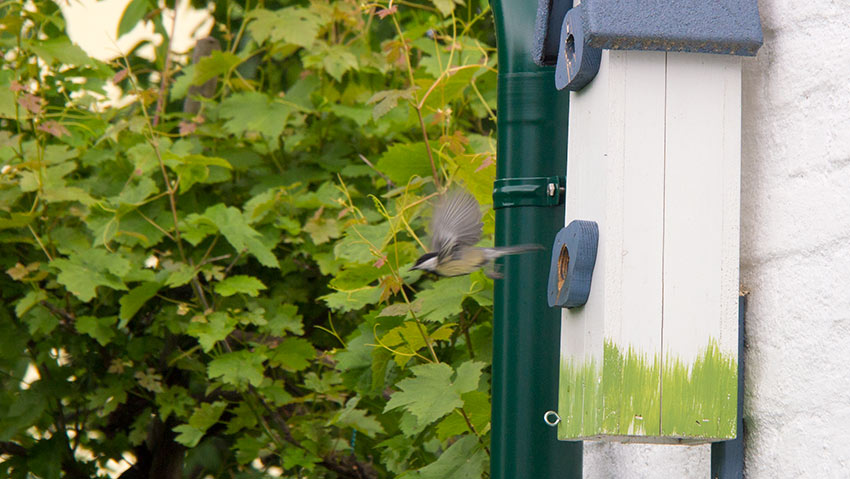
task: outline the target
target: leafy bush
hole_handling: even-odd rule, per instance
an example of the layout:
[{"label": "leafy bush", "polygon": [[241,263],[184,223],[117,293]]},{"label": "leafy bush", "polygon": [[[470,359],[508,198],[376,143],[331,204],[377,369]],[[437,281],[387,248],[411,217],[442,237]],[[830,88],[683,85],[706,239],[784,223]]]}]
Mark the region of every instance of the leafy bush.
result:
[{"label": "leafy bush", "polygon": [[[265,477],[270,474],[302,478],[477,478],[487,474],[489,448],[489,375],[493,285],[482,274],[438,280],[408,269],[427,248],[428,200],[458,182],[487,205],[494,174],[495,48],[489,5],[477,0],[359,4],[348,0],[214,4],[214,33],[222,47],[188,65],[170,50],[165,18],[173,14],[151,0],[132,0],[118,28],[123,34],[140,22],[151,22],[164,39],[152,61],[133,52],[108,64],[93,59],[68,39],[61,13],[53,2],[3,3],[0,42],[6,60],[0,67],[0,257],[0,372],[0,471],[12,477],[103,477],[119,469],[123,478]],[[103,97],[107,83],[117,84],[131,101],[108,103]],[[485,234],[493,233],[493,214],[485,214]]]}]

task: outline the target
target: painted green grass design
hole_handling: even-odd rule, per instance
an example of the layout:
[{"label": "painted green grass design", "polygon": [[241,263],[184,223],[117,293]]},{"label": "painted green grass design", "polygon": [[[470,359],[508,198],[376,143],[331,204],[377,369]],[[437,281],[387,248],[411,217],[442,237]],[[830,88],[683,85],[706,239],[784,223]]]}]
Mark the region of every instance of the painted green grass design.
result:
[{"label": "painted green grass design", "polygon": [[[562,361],[560,373],[559,411],[562,421],[559,426],[559,437],[566,438],[599,435],[658,435],[684,437],[730,438],[736,435],[737,365],[734,359],[722,354],[716,342],[712,339],[691,368],[677,359],[666,359],[662,370],[657,354],[653,358],[629,348],[623,353],[611,341],[605,340],[602,376],[595,361],[589,360],[580,365],[570,361]],[[661,379],[663,378],[663,395],[659,395]]]},{"label": "painted green grass design", "polygon": [[563,438],[577,437],[596,434],[595,429],[598,422],[599,406],[602,406],[598,402],[600,377],[594,360],[591,359],[578,368],[570,361],[562,361],[560,372],[558,411],[561,421],[558,426],[558,437]]},{"label": "painted green grass design", "polygon": [[661,410],[659,399],[660,362],[657,356],[650,361],[647,354],[640,354],[630,346],[624,355],[612,342],[606,340],[604,345],[605,371],[604,375],[607,381],[603,381],[607,387],[603,386],[604,408],[609,411],[602,425],[605,434],[628,435],[658,435],[660,431],[660,418]]},{"label": "painted green grass design", "polygon": [[716,341],[711,340],[703,353],[698,356],[689,375],[688,366],[677,359],[665,361],[663,382],[662,421],[662,434],[689,437],[709,437],[732,438],[736,436],[737,394],[737,363],[733,358],[723,355]]}]

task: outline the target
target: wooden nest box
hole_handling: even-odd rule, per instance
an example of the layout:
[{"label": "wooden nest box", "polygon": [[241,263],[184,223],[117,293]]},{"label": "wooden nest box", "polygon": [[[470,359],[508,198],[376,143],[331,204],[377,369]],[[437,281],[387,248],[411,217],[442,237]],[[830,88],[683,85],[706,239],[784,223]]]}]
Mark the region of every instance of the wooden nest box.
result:
[{"label": "wooden nest box", "polygon": [[[726,440],[736,437],[737,407],[741,128],[741,55],[754,55],[763,40],[755,0],[622,2],[617,0],[584,0],[568,12],[563,23],[556,75],[558,87],[571,89],[565,225],[595,225],[597,232],[575,226],[553,247],[555,296],[583,271],[587,278],[589,293],[563,305],[558,438],[565,440],[595,439],[663,443],[694,443]],[[583,246],[595,242],[594,259],[588,272],[589,251]]]}]

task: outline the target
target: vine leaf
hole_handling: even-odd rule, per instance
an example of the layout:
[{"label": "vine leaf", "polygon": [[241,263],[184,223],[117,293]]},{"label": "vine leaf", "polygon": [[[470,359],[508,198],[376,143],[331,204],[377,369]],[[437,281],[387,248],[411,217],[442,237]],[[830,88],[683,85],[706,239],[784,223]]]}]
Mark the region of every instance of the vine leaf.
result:
[{"label": "vine leaf", "polygon": [[117,37],[120,37],[125,34],[130,32],[145,16],[149,2],[148,0],[132,0],[125,9],[122,16],[117,29]]},{"label": "vine leaf", "polygon": [[312,46],[324,21],[323,17],[307,9],[299,7],[289,7],[273,12],[262,9],[253,10],[248,16],[249,20],[248,30],[254,39],[259,43],[269,40],[276,42],[281,41],[307,48]]},{"label": "vine leaf", "polygon": [[94,298],[97,286],[105,286],[118,290],[127,290],[120,278],[130,270],[130,263],[120,255],[110,254],[101,249],[90,249],[79,255],[73,255],[68,258],[59,258],[52,261],[50,265],[58,269],[57,281],[63,285],[83,302],[87,302]]},{"label": "vine leaf", "polygon": [[260,332],[277,336],[283,336],[287,330],[298,335],[303,334],[302,316],[298,312],[297,306],[292,304],[287,304],[279,305],[272,301],[260,301],[265,308],[264,312],[267,323],[259,327]]},{"label": "vine leaf", "polygon": [[119,300],[121,306],[119,315],[121,322],[119,327],[123,327],[136,313],[143,305],[157,293],[161,286],[161,284],[154,282],[147,282],[131,290]]},{"label": "vine leaf", "polygon": [[[478,391],[471,391],[462,395],[464,403],[464,410],[467,414],[469,419],[476,431],[480,434],[485,433],[489,428],[491,416],[490,397],[486,392]],[[444,441],[453,436],[470,432],[469,427],[460,410],[455,410],[454,412],[441,421],[437,427],[437,436],[440,440]]]},{"label": "vine leaf", "polygon": [[444,16],[448,16],[454,11],[456,2],[453,0],[432,0],[432,2],[442,14]]},{"label": "vine leaf", "polygon": [[310,342],[302,338],[287,337],[282,340],[272,352],[270,358],[270,365],[274,367],[279,367],[287,371],[296,372],[305,369],[310,365],[309,361],[316,357],[316,352]]},{"label": "vine leaf", "polygon": [[432,288],[420,291],[417,296],[417,301],[421,304],[420,308],[423,319],[442,323],[461,312],[463,300],[471,293],[471,278],[467,275],[443,279],[434,283]]},{"label": "vine leaf", "polygon": [[273,100],[264,94],[257,92],[246,92],[235,94],[222,101],[218,108],[220,115],[227,120],[224,125],[224,129],[228,132],[235,135],[241,135],[248,131],[258,132],[270,138],[276,138],[281,135],[294,108],[295,107]]},{"label": "vine leaf", "polygon": [[420,469],[414,473],[401,476],[402,479],[441,479],[445,478],[460,479],[480,479],[489,459],[475,436],[468,435],[461,438],[450,447],[434,462]]},{"label": "vine leaf", "polygon": [[210,56],[204,57],[197,63],[194,69],[191,84],[197,86],[202,85],[209,80],[220,75],[227,73],[243,62],[243,59],[236,55],[226,51],[215,50],[211,52]]},{"label": "vine leaf", "polygon": [[226,297],[241,293],[254,297],[258,296],[259,291],[267,289],[261,281],[254,277],[245,275],[233,275],[219,282],[215,285],[215,292]]},{"label": "vine leaf", "polygon": [[225,339],[233,330],[237,324],[237,320],[222,312],[215,312],[206,317],[200,316],[193,319],[186,332],[190,335],[196,338],[205,352],[209,352],[217,342]]},{"label": "vine leaf", "polygon": [[271,249],[260,240],[261,235],[249,225],[239,210],[233,207],[228,207],[222,204],[218,204],[207,209],[203,216],[212,223],[235,249],[240,252],[246,250],[253,255],[265,266],[279,268],[278,262]]},{"label": "vine leaf", "polygon": [[397,106],[400,99],[411,100],[413,99],[413,93],[414,89],[410,88],[409,89],[399,90],[388,90],[375,93],[366,103],[375,104],[372,114],[373,119],[377,120],[386,114]]},{"label": "vine leaf", "polygon": [[348,400],[343,409],[336,413],[328,423],[329,426],[335,424],[339,426],[349,427],[370,437],[375,437],[375,435],[385,433],[384,429],[380,423],[374,417],[368,416],[365,410],[356,408],[360,400],[359,396]]},{"label": "vine leaf", "polygon": [[398,386],[401,390],[394,393],[386,405],[384,411],[402,408],[415,416],[419,425],[432,423],[453,411],[456,408],[464,406],[461,395],[477,388],[484,362],[469,361],[462,364],[455,373],[450,365],[443,363],[433,363],[410,367],[415,376],[399,381]]},{"label": "vine leaf", "polygon": [[75,326],[80,333],[86,334],[94,338],[97,342],[103,346],[107,345],[115,335],[115,330],[111,327],[116,323],[117,317],[113,316],[100,318],[92,316],[82,316],[76,319]]},{"label": "vine leaf", "polygon": [[207,430],[218,421],[227,406],[225,402],[221,401],[217,401],[213,403],[203,403],[191,416],[187,424],[178,425],[173,430],[179,434],[174,440],[188,447],[193,447],[197,445],[203,437]]},{"label": "vine leaf", "polygon": [[265,359],[263,355],[244,350],[240,350],[232,353],[225,353],[211,361],[208,366],[207,371],[208,376],[212,379],[219,378],[225,383],[234,385],[242,389],[249,384],[256,387],[262,383],[263,379],[263,363]]},{"label": "vine leaf", "polygon": [[416,176],[426,178],[431,176],[431,170],[430,163],[426,146],[424,142],[417,142],[413,143],[397,143],[389,147],[385,153],[381,156],[375,167],[397,184],[401,185],[405,185],[411,177]]}]

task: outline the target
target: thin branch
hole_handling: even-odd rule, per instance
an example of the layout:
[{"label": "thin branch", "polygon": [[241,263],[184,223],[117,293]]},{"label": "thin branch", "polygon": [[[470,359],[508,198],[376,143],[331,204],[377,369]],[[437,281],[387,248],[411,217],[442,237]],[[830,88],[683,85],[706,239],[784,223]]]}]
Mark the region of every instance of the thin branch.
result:
[{"label": "thin branch", "polygon": [[435,8],[430,6],[407,1],[403,0],[395,0],[394,4],[395,3],[406,6],[436,13],[440,12]]},{"label": "thin branch", "polygon": [[77,320],[74,315],[63,309],[45,300],[41,300],[39,304],[43,306],[47,309],[53,314],[68,323],[72,323]]},{"label": "thin branch", "polygon": [[[179,227],[179,220],[176,201],[177,189],[177,180],[173,184],[169,179],[164,161],[156,137],[155,124],[151,122],[146,111],[143,107],[141,110],[149,124],[147,124],[150,136],[149,143],[153,149],[156,157],[158,161],[169,201],[174,227],[174,241],[177,245],[182,261],[187,262],[194,270],[194,265],[191,260],[187,256],[183,247]],[[208,311],[210,308],[205,296],[196,271],[192,278],[191,282],[196,295],[204,310]],[[132,71],[127,63],[127,70],[131,72],[130,77],[133,78]]]},{"label": "thin branch", "polygon": [[398,350],[394,349],[387,345],[383,343],[381,339],[378,338],[377,333],[377,328],[379,325],[379,323],[375,323],[373,327],[373,335],[375,340],[378,344],[371,344],[367,343],[366,346],[379,346],[385,349],[393,354],[393,355],[405,357],[417,357],[421,359],[426,362],[431,362],[431,360],[423,356],[413,349],[413,347],[410,342],[405,339],[404,340],[413,352],[411,353],[405,353]]},{"label": "thin branch", "polygon": [[30,231],[38,244],[47,257],[49,261],[53,261],[52,257],[31,225],[27,225]]},{"label": "thin branch", "polygon": [[464,69],[473,68],[477,69],[482,67],[482,65],[475,64],[471,65],[467,65],[447,68],[439,76],[426,91],[419,102],[415,107],[420,110],[423,108],[426,101],[440,83],[444,77],[447,78]]},{"label": "thin branch", "polygon": [[[400,290],[410,313],[417,325],[419,332],[428,348],[435,363],[440,362],[436,354],[430,339],[423,328],[421,323],[414,312],[410,301],[403,287]],[[392,264],[387,262],[391,272],[398,282],[402,284],[405,282],[398,271],[398,263],[394,268]],[[374,251],[381,251],[373,244],[355,228],[351,229]],[[376,202],[380,209],[381,214],[390,222],[393,218],[380,202]],[[398,245],[396,234],[396,229],[392,227],[393,241],[397,249]],[[351,205],[354,206],[346,189],[345,193]],[[400,257],[397,250],[396,252],[396,258]],[[421,357],[417,352],[417,356]],[[403,211],[401,215],[403,218]]]},{"label": "thin branch", "polygon": [[134,210],[146,221],[153,226],[167,237],[172,241],[176,239],[167,231],[156,223],[155,221],[148,217],[138,209]]},{"label": "thin branch", "polygon": [[[410,301],[403,286],[400,291],[408,307],[408,310],[414,320],[421,335],[431,354],[434,363],[439,363],[440,361],[436,354],[429,336],[425,332],[421,323],[414,312]],[[404,282],[403,281],[399,273],[390,266],[391,270],[398,279],[399,281]]]},{"label": "thin branch", "polygon": [[468,415],[463,407],[458,408],[462,415],[470,431],[475,435],[489,457],[491,455],[489,447],[485,444],[482,437],[477,431],[470,420]]},{"label": "thin branch", "polygon": [[381,176],[381,178],[385,180],[388,186],[388,187],[395,188],[395,183],[379,170],[362,154],[358,154],[361,160],[365,163],[377,173]]},{"label": "thin branch", "polygon": [[[412,106],[416,109],[426,148],[429,159],[435,185],[439,190],[440,183],[435,164],[433,153],[430,144],[421,110],[417,101]],[[402,45],[405,51],[405,61],[411,87],[416,86],[412,65],[410,59],[410,49],[407,43],[400,25],[395,15],[392,15],[391,17],[397,33],[401,40]]]},{"label": "thin branch", "polygon": [[179,0],[175,0],[173,20],[169,37],[166,41],[165,52],[165,58],[164,67],[162,73],[161,82],[154,116],[152,124],[155,128],[158,125],[161,114],[163,113],[165,100],[168,84],[172,58],[171,57],[171,43],[174,37],[177,23],[177,14],[180,3]]},{"label": "thin branch", "polygon": [[468,328],[463,330],[463,333],[466,341],[467,347],[470,357],[470,359],[474,359],[475,357],[474,351],[471,339]]},{"label": "thin branch", "polygon": [[491,121],[496,122],[497,118],[495,114],[489,106],[478,88],[475,81],[471,81],[470,84],[479,100],[482,104],[486,110]]},{"label": "thin branch", "polygon": [[481,311],[481,309],[478,309],[472,318],[467,321],[461,321],[461,332],[464,336],[471,359],[475,357],[470,334],[469,335],[469,330],[474,323]]},{"label": "thin branch", "polygon": [[435,185],[439,190],[440,183],[435,164],[434,157],[426,129],[426,128],[422,114],[421,109],[416,108],[418,118],[429,159]]},{"label": "thin branch", "polygon": [[211,310],[210,304],[208,303],[198,276],[198,268],[194,264],[193,260],[189,258],[188,262],[194,273],[191,282],[198,298],[205,312]]},{"label": "thin branch", "polygon": [[225,275],[227,275],[235,265],[242,255],[244,251],[244,250],[238,253],[234,258],[232,262],[228,265],[224,272]]},{"label": "thin branch", "polygon": [[200,261],[198,267],[200,267],[207,263],[207,259],[208,259],[220,236],[221,235],[216,235],[211,242],[210,246],[208,247]]},{"label": "thin branch", "polygon": [[232,256],[229,254],[225,254],[223,255],[222,255],[206,259],[201,263],[199,263],[197,267],[199,268],[207,264],[216,262],[217,261],[230,258]]}]

